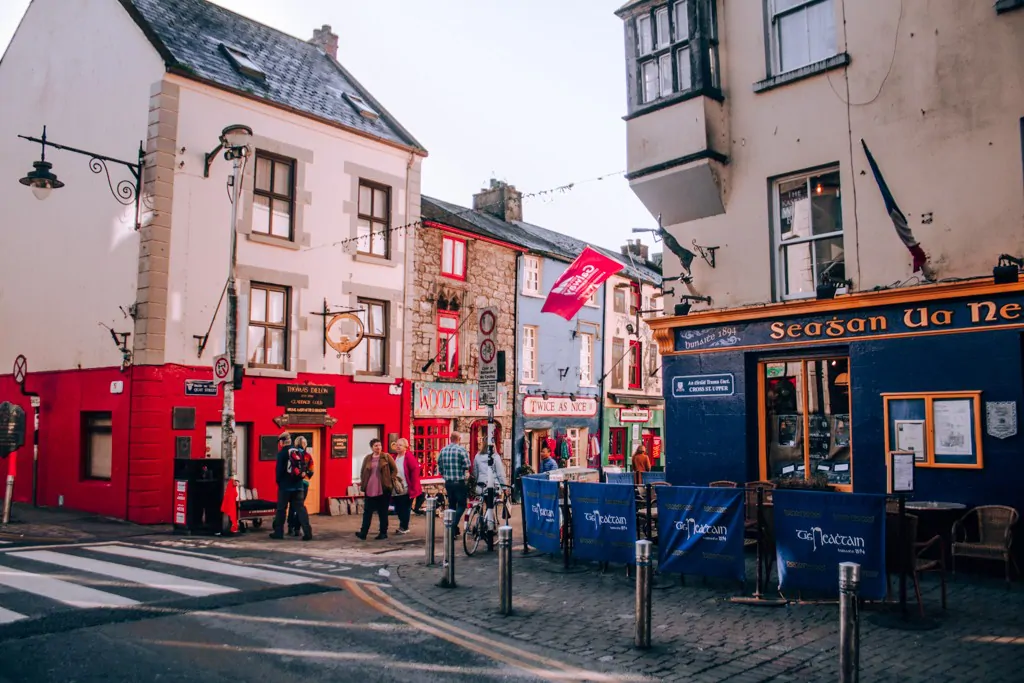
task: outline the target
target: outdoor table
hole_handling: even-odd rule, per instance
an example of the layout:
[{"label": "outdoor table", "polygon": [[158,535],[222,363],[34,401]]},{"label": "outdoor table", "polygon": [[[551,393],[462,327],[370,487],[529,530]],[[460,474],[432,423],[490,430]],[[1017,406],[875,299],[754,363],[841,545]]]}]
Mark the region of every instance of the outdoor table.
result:
[{"label": "outdoor table", "polygon": [[967,506],[961,503],[938,501],[907,501],[904,506],[908,512],[915,514],[919,517],[917,541],[927,540],[937,535],[943,540],[944,556],[947,561],[951,558],[951,528],[954,521],[960,516]]}]

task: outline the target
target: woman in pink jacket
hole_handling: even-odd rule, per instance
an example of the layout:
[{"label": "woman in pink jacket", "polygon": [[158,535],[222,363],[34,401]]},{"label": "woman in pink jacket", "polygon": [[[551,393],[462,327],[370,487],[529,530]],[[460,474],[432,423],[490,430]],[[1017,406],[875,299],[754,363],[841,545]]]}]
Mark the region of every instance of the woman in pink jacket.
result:
[{"label": "woman in pink jacket", "polygon": [[409,449],[409,443],[407,439],[401,437],[395,444],[395,460],[399,477],[405,485],[406,491],[401,495],[396,495],[393,499],[396,513],[399,519],[399,528],[397,533],[403,535],[408,533],[412,503],[422,492],[422,486],[420,482],[420,466],[415,456]]}]

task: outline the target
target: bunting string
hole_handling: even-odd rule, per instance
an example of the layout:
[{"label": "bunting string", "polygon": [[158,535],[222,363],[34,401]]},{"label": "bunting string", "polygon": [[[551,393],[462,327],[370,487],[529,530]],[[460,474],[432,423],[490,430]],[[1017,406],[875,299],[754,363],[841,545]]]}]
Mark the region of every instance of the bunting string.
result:
[{"label": "bunting string", "polygon": [[[604,174],[595,177],[521,195],[522,200],[538,198],[550,201],[558,196],[567,194],[582,185],[602,181],[614,177],[621,178],[626,171],[622,170]],[[362,239],[370,239],[369,235],[362,237],[357,236],[312,246],[305,247],[300,251],[308,251],[336,247],[343,247],[357,243]],[[407,230],[423,227],[423,220],[417,220],[412,222],[379,230],[373,231],[371,235],[396,234],[401,235]],[[461,217],[490,206],[496,206],[498,203],[485,205],[480,209],[466,208],[451,214],[457,217]]]}]

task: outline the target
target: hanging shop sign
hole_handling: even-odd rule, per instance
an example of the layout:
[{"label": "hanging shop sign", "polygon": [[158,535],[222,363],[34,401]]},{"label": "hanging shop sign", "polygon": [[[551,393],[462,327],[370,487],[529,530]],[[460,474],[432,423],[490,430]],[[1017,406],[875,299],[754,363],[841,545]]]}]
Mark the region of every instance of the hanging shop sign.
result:
[{"label": "hanging shop sign", "polygon": [[651,410],[644,408],[634,408],[630,409],[622,408],[619,411],[619,419],[620,423],[645,423],[649,421],[651,417]]},{"label": "hanging shop sign", "polygon": [[[478,384],[473,383],[461,384],[417,382],[414,386],[413,414],[416,418],[426,418],[487,417],[487,405],[481,402]],[[499,416],[508,414],[508,388],[504,385],[497,385],[495,415]]]},{"label": "hanging shop sign", "polygon": [[1024,293],[1014,292],[982,300],[951,300],[933,304],[890,306],[831,314],[782,319],[770,319],[698,328],[675,328],[674,333],[675,352],[690,352],[823,342],[846,342],[900,335],[966,331],[991,327],[1024,327]]},{"label": "hanging shop sign", "polygon": [[574,400],[568,396],[562,397],[550,397],[546,399],[541,396],[526,396],[524,400],[524,415],[531,417],[541,417],[570,416],[591,417],[596,415],[598,411],[598,400],[593,397],[578,397]]},{"label": "hanging shop sign", "polygon": [[287,413],[325,413],[327,409],[335,407],[335,387],[328,385],[290,384],[278,384],[276,405],[284,408]]}]

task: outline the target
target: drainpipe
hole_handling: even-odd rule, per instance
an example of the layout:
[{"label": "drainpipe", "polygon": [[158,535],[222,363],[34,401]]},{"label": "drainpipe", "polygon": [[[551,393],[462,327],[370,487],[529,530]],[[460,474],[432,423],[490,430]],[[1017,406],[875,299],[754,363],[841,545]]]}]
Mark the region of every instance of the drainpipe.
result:
[{"label": "drainpipe", "polygon": [[[405,310],[403,317],[403,340],[409,340],[411,336],[411,325],[412,309],[410,280],[414,278],[414,273],[410,273],[410,253],[414,251],[416,240],[412,230],[406,230],[405,238],[403,296]],[[409,341],[403,341],[403,348],[400,386],[402,390],[399,402],[399,433],[405,438],[409,440],[411,449],[412,438],[411,409],[409,426],[404,425],[406,402],[405,390],[406,386],[405,378],[410,375],[412,355],[411,346]],[[410,178],[411,170],[415,160],[415,152],[410,152],[405,177],[405,196],[406,206],[405,211],[406,223],[410,224],[411,201],[410,196]]]},{"label": "drainpipe", "polygon": [[[514,483],[517,470],[523,465],[524,449],[518,448],[515,441],[516,427],[522,418],[518,407],[519,385],[521,376],[518,356],[519,338],[519,300],[520,268],[523,252],[517,251],[515,258],[514,294],[513,317],[513,346],[512,350],[513,364],[513,379],[512,384],[513,394],[510,398],[510,406],[512,410],[511,430],[512,436],[511,460],[512,464],[512,478]],[[525,444],[525,431],[522,432],[523,439]],[[518,458],[519,464],[515,465]],[[520,488],[520,497],[522,493]]]}]

